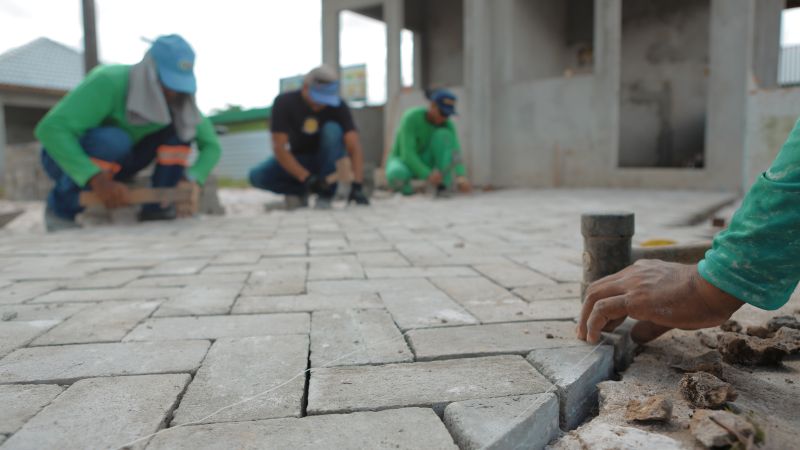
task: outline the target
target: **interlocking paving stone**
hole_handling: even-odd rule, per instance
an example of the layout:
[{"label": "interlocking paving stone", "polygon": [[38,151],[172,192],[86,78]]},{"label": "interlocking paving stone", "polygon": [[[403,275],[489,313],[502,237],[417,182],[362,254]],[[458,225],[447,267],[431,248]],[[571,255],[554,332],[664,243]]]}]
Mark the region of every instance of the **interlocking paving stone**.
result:
[{"label": "interlocking paving stone", "polygon": [[359,261],[363,267],[406,267],[410,266],[409,261],[404,258],[400,253],[392,251],[390,252],[368,252],[358,253],[357,256]]},{"label": "interlocking paving stone", "polygon": [[[35,450],[48,448],[71,449],[104,448],[118,448],[129,442],[154,432],[159,429],[176,403],[180,394],[190,379],[188,373],[167,375],[151,375],[86,379],[76,382],[28,422],[4,444],[4,449],[30,449]],[[142,441],[135,447],[143,448],[146,441]]]},{"label": "interlocking paving stone", "polygon": [[305,293],[305,286],[307,270],[307,264],[286,264],[252,272],[245,285],[241,293],[243,295],[255,296],[262,295],[296,295]]},{"label": "interlocking paving stone", "polygon": [[[424,329],[409,331],[407,335],[411,346],[418,360],[424,360],[504,354],[517,354],[524,355],[534,349],[586,346],[585,342],[575,339],[575,324],[568,322],[522,322],[515,323]],[[548,338],[549,333],[553,338]]]},{"label": "interlocking paving stone", "polygon": [[227,314],[230,310],[241,288],[240,286],[232,286],[222,285],[215,287],[193,287],[185,288],[182,293],[162,303],[152,316],[157,317],[182,316],[195,315],[216,315]]},{"label": "interlocking paving stone", "polygon": [[252,251],[233,251],[231,252],[223,253],[214,258],[211,262],[213,264],[256,264],[261,258],[261,253]]},{"label": "interlocking paving stone", "polygon": [[231,310],[233,314],[270,313],[291,312],[307,312],[325,310],[382,308],[383,304],[377,294],[371,293],[363,293],[361,294],[345,294],[333,295],[313,294],[294,296],[248,297],[239,297]]},{"label": "interlocking paving stone", "polygon": [[500,302],[481,305],[469,305],[465,307],[483,323],[488,323],[541,320],[571,320],[579,316],[582,303],[577,299],[545,300],[530,303],[517,299],[507,299]]},{"label": "interlocking paving stone", "polygon": [[179,288],[132,288],[124,287],[117,289],[97,289],[75,290],[62,290],[54,291],[36,298],[31,303],[58,303],[81,302],[91,302],[121,300],[136,300],[140,301],[169,299],[168,298],[178,295],[183,291]]},{"label": "interlocking paving stone", "polygon": [[565,284],[528,286],[514,289],[513,293],[528,301],[532,302],[542,300],[549,300],[569,298],[576,299],[580,298],[580,283],[567,283]]},{"label": "interlocking paving stone", "polygon": [[[296,376],[306,370],[309,344],[307,335],[291,335],[287,336],[266,336],[235,339],[220,339],[213,344],[182,400],[173,420],[172,424],[184,424],[201,420],[205,423],[251,420],[286,417],[297,417],[301,416],[305,382],[305,376]],[[207,416],[226,406],[248,399],[288,381],[292,380],[273,391],[223,411],[211,417]]]},{"label": "interlocking paving stone", "polygon": [[26,422],[61,393],[65,389],[57,385],[0,385],[0,430],[0,434],[13,434]]},{"label": "interlocking paving stone", "polygon": [[420,286],[409,283],[409,289],[405,291],[390,290],[380,292],[381,298],[397,324],[403,330],[442,326],[452,326],[477,323],[476,319],[446,295],[429,284]]},{"label": "interlocking paving stone", "polygon": [[0,360],[0,384],[17,383],[50,383],[69,384],[81,378],[144,374],[192,372],[198,368],[210,345],[209,341],[193,340],[186,341],[88,344],[25,348],[17,350]]},{"label": "interlocking paving stone", "polygon": [[554,281],[539,273],[518,264],[509,261],[504,263],[496,264],[479,264],[473,265],[474,269],[491,279],[500,285],[507,288],[514,288],[535,285],[555,285]]},{"label": "interlocking paving stone", "polygon": [[462,400],[541,393],[553,387],[520,356],[495,356],[491,357],[371,366],[321,368],[312,370],[309,389],[308,414],[323,414],[417,406],[429,406],[441,410],[448,403]]},{"label": "interlocking paving stone", "polygon": [[53,328],[43,335],[34,340],[31,344],[36,346],[49,345],[120,341],[130,330],[147,317],[158,307],[159,302],[154,301],[150,302],[106,302],[86,308]]},{"label": "interlocking paving stone", "polygon": [[471,305],[489,305],[502,302],[507,299],[516,299],[516,297],[507,290],[483,277],[436,277],[431,279],[432,283],[447,294],[454,300],[468,308]]},{"label": "interlocking paving stone", "polygon": [[613,361],[614,355],[613,348],[607,344],[595,347],[587,346],[558,349],[538,349],[531,352],[527,358],[530,363],[551,382],[557,387],[560,405],[560,419],[561,429],[570,430],[578,426],[588,415],[597,403],[597,383],[611,378],[614,365]]},{"label": "interlocking paving stone", "polygon": [[400,332],[387,311],[380,309],[320,311],[312,313],[311,330],[311,367],[393,363],[413,361],[413,356]]},{"label": "interlocking paving stone", "polygon": [[191,287],[195,288],[204,287],[220,287],[228,285],[232,285],[241,287],[245,282],[248,276],[248,273],[234,273],[212,274],[203,273],[195,275],[149,276],[137,279],[127,284],[126,287],[133,288],[174,287]]},{"label": "interlocking paving stone", "polygon": [[452,266],[444,266],[442,267],[369,267],[364,269],[368,278],[372,279],[391,278],[416,278],[439,277],[468,277],[478,275],[475,271],[468,267]]},{"label": "interlocking paving stone", "polygon": [[577,282],[582,280],[582,268],[580,265],[571,263],[566,261],[541,254],[531,254],[533,255],[512,256],[511,259],[527,266],[558,282]]},{"label": "interlocking paving stone", "polygon": [[138,278],[143,274],[143,270],[104,270],[93,274],[85,278],[81,278],[64,283],[66,288],[73,289],[115,288],[124,285]]},{"label": "interlocking paving stone", "polygon": [[33,281],[35,282],[22,282],[14,283],[7,287],[2,288],[0,292],[0,305],[23,303],[37,297],[45,294],[58,288],[59,284],[51,281],[43,282]]},{"label": "interlocking paving stone", "polygon": [[73,303],[69,304],[28,304],[6,305],[0,306],[0,317],[5,317],[5,320],[21,321],[55,320],[60,321],[66,319],[84,308],[92,306],[92,303]]},{"label": "interlocking paving stone", "polygon": [[16,349],[26,345],[35,339],[35,338],[58,324],[59,320],[39,320],[35,321],[0,321],[0,358],[10,353]]},{"label": "interlocking paving stone", "polygon": [[124,341],[179,340],[184,339],[212,339],[259,336],[295,334],[308,334],[310,319],[308,313],[287,313],[283,314],[236,315],[184,317],[167,317],[150,319],[138,326],[125,337]]},{"label": "interlocking paving stone", "polygon": [[559,435],[559,409],[558,398],[552,393],[463,401],[449,404],[444,410],[444,422],[462,450],[493,449],[541,449]]},{"label": "interlocking paving stone", "polygon": [[328,280],[351,279],[364,279],[364,271],[361,265],[355,257],[334,257],[332,258],[315,258],[310,262],[309,267],[308,280]]},{"label": "interlocking paving stone", "polygon": [[148,275],[191,275],[200,272],[210,261],[206,259],[178,259],[176,260],[170,260],[160,263],[145,273]]},{"label": "interlocking paving stone", "polygon": [[148,450],[178,450],[213,449],[226,450],[231,448],[275,450],[294,449],[310,449],[317,450],[338,449],[453,450],[457,449],[445,427],[431,409],[405,408],[376,412],[364,412],[294,418],[188,426],[164,432],[154,437],[148,446]]}]

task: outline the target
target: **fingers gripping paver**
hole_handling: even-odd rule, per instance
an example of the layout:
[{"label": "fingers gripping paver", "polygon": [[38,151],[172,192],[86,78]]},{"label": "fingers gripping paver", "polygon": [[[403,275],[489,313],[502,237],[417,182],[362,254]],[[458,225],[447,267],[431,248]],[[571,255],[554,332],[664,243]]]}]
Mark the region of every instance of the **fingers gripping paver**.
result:
[{"label": "fingers gripping paver", "polygon": [[[659,234],[658,225],[719,202],[720,195],[671,193],[591,191],[507,191],[442,201],[420,198],[375,201],[373,207],[332,211],[254,212],[248,217],[208,218],[125,227],[105,227],[51,235],[0,235],[0,399],[0,439],[9,448],[110,448],[135,441],[134,448],[399,448],[541,447],[556,425],[565,428],[575,419],[569,412],[575,398],[595,381],[585,376],[599,367],[608,368],[608,350],[597,350],[573,338],[581,262],[577,216],[602,204],[635,211],[652,233]],[[575,380],[560,378],[552,366],[568,371]],[[559,420],[559,404],[567,414]]]}]

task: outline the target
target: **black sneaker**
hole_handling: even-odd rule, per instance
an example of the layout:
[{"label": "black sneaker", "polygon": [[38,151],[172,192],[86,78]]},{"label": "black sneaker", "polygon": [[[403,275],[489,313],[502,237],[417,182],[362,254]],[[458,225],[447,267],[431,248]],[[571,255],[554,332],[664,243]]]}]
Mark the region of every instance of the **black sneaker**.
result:
[{"label": "black sneaker", "polygon": [[444,199],[452,197],[452,193],[449,191],[445,185],[440,185],[436,187],[435,197],[438,198],[444,198]]},{"label": "black sneaker", "polygon": [[175,220],[177,216],[176,207],[173,205],[163,209],[158,209],[144,208],[139,212],[138,216],[139,222],[156,221]]}]

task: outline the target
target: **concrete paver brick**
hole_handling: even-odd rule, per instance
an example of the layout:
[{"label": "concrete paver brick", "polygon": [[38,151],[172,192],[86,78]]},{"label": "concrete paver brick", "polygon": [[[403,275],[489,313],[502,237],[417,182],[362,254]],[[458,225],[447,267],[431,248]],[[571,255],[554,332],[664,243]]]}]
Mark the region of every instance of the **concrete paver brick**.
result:
[{"label": "concrete paver brick", "polygon": [[0,358],[10,353],[16,349],[25,346],[37,337],[58,324],[59,320],[38,320],[36,321],[0,321]]},{"label": "concrete paver brick", "polygon": [[184,339],[211,339],[258,336],[296,334],[307,334],[309,330],[310,315],[303,313],[287,313],[282,314],[235,315],[184,317],[167,317],[150,319],[139,325],[123,339],[127,341],[179,340]]},{"label": "concrete paver brick", "polygon": [[261,295],[296,295],[305,293],[305,286],[307,271],[307,264],[288,264],[277,267],[252,272],[246,284],[240,295],[256,296]]},{"label": "concrete paver brick", "polygon": [[334,257],[332,258],[315,258],[311,260],[309,267],[308,280],[328,280],[351,279],[364,279],[364,271],[361,265],[355,257]]},{"label": "concrete paver brick", "polygon": [[61,393],[65,389],[57,385],[0,385],[0,405],[4,405],[0,409],[0,434],[13,434],[26,422]]},{"label": "concrete paver brick", "polygon": [[473,266],[476,270],[494,281],[500,285],[507,288],[515,288],[534,285],[554,285],[556,282],[541,274],[521,265],[509,261],[509,262],[498,264],[478,264]]},{"label": "concrete paver brick", "polygon": [[431,286],[430,288],[416,289],[410,289],[406,291],[380,291],[381,298],[397,324],[403,330],[418,328],[475,324],[477,320],[445,294]]},{"label": "concrete paver brick", "polygon": [[141,270],[104,270],[93,274],[83,278],[79,278],[68,282],[64,285],[70,289],[114,288],[122,286],[140,277],[144,272]]},{"label": "concrete paver brick", "polygon": [[6,305],[0,306],[0,317],[6,317],[6,320],[15,321],[27,321],[50,320],[62,321],[85,308],[94,305],[91,303],[74,303],[70,304],[28,304]]},{"label": "concrete paver brick", "polygon": [[544,300],[567,299],[580,299],[580,283],[562,283],[564,284],[527,286],[514,289],[512,292],[529,302]]},{"label": "concrete paver brick", "polygon": [[377,294],[371,293],[347,294],[331,295],[313,294],[294,296],[248,297],[241,297],[237,299],[232,310],[233,314],[273,313],[290,312],[307,312],[325,310],[382,308],[383,304]]},{"label": "concrete paver brick", "polygon": [[51,345],[108,342],[120,341],[130,330],[147,317],[158,307],[159,301],[149,302],[104,302],[84,309],[53,328],[43,335],[34,340],[31,344],[36,346]]},{"label": "concrete paver brick", "polygon": [[475,276],[477,273],[469,267],[451,266],[433,267],[418,267],[369,267],[364,269],[368,278],[372,279],[393,278],[418,278],[441,277],[466,277]]},{"label": "concrete paver brick", "polygon": [[59,303],[82,302],[92,302],[122,300],[140,301],[157,300],[164,300],[180,294],[183,291],[179,288],[130,288],[125,287],[117,289],[96,289],[74,290],[57,290],[33,299],[32,303]]},{"label": "concrete paver brick", "polygon": [[184,288],[184,292],[162,303],[152,316],[155,317],[186,316],[191,315],[216,315],[227,314],[230,310],[241,289],[241,286],[234,286],[222,285],[214,287],[190,287]]}]

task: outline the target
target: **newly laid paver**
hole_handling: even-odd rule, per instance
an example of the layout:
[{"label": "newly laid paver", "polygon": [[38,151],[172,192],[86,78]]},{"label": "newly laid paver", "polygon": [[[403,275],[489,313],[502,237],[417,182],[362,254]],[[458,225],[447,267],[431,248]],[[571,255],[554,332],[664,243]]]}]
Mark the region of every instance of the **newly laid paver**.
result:
[{"label": "newly laid paver", "polygon": [[155,317],[187,316],[200,315],[216,315],[227,314],[230,310],[241,289],[240,285],[229,286],[224,284],[213,287],[188,287],[180,294],[163,302],[153,315]]},{"label": "newly laid paver", "polygon": [[525,355],[533,349],[586,346],[586,343],[575,338],[575,324],[568,322],[545,322],[526,322],[412,330],[407,335],[411,346],[418,360],[431,360],[458,357],[484,356],[502,354],[514,354]]},{"label": "newly laid paver", "polygon": [[73,290],[62,290],[54,291],[38,297],[31,302],[34,303],[58,303],[81,302],[92,302],[122,300],[135,300],[142,301],[167,299],[181,293],[181,288],[130,288],[125,287],[118,289],[95,289]]},{"label": "newly laid paver", "polygon": [[[172,409],[190,378],[188,374],[173,374],[120,377],[96,378],[78,381],[30,420],[4,444],[4,449],[28,449],[35,450],[48,448],[71,449],[104,448],[119,448],[132,441],[157,431]],[[146,441],[141,441],[135,448],[143,448]]]},{"label": "newly laid paver", "polygon": [[124,341],[143,341],[166,340],[195,339],[217,339],[221,338],[295,334],[305,334],[309,332],[309,315],[305,313],[291,313],[283,314],[235,315],[184,317],[169,317],[149,319],[137,327],[125,337]]},{"label": "newly laid paver", "polygon": [[243,286],[248,276],[248,273],[238,273],[208,274],[160,276],[148,276],[137,279],[127,284],[126,287],[131,288],[175,287],[188,287],[198,289],[204,287],[208,288],[223,287],[230,288]]},{"label": "newly laid paver", "polygon": [[502,303],[503,300],[512,299],[517,298],[507,290],[500,286],[483,277],[436,277],[431,279],[432,283],[460,304],[468,308],[472,305],[483,306]]},{"label": "newly laid paver", "polygon": [[104,302],[84,309],[53,328],[32,342],[35,346],[103,342],[112,342],[119,341],[135,326],[150,315],[159,305],[158,301],[144,302],[121,302]]},{"label": "newly laid paver", "polygon": [[478,321],[461,306],[452,300],[445,294],[431,286],[418,289],[411,286],[408,291],[393,290],[380,292],[381,298],[395,321],[402,330],[431,327],[451,326],[477,323]]},{"label": "newly laid paver", "polygon": [[209,260],[200,258],[193,259],[179,259],[164,261],[146,272],[146,275],[191,275],[199,272],[208,264]]},{"label": "newly laid paver", "polygon": [[58,288],[61,283],[50,281],[33,281],[29,282],[20,282],[14,283],[9,286],[4,287],[0,293],[0,303],[2,305],[23,303],[37,297],[45,294]]},{"label": "newly laid paver", "polygon": [[510,256],[511,259],[527,266],[551,279],[561,282],[579,282],[582,278],[582,268],[580,265],[571,263],[560,259],[551,257],[540,253],[535,254],[515,256]]},{"label": "newly laid paver", "polygon": [[249,296],[270,295],[296,295],[305,293],[305,286],[307,271],[307,264],[284,264],[261,270],[253,271],[248,278],[247,283],[242,290],[241,295]]},{"label": "newly laid paver", "polygon": [[383,309],[319,311],[312,313],[311,330],[311,367],[375,364],[383,364],[397,362],[413,362],[413,356],[407,345],[403,336],[393,321],[391,315]]},{"label": "newly laid paver", "polygon": [[461,400],[541,393],[553,387],[520,356],[496,356],[490,357],[442,361],[366,366],[323,368],[313,370],[310,378],[308,414],[325,414],[369,410],[376,410],[415,406],[433,407],[440,410],[448,403]]},{"label": "newly laid paver", "polygon": [[440,420],[431,409],[405,408],[378,412],[364,412],[282,419],[191,426],[165,431],[154,437],[147,450],[240,449],[260,449],[269,450],[302,449],[324,450],[331,449],[454,450],[458,448]]},{"label": "newly laid paver", "polygon": [[0,320],[11,321],[25,321],[54,320],[61,321],[68,318],[82,309],[92,306],[92,303],[72,303],[70,304],[28,304],[6,305],[0,306]]},{"label": "newly laid paver", "polygon": [[406,267],[410,266],[409,261],[404,258],[400,253],[393,251],[389,252],[366,252],[358,253],[357,256],[358,260],[363,267]]},{"label": "newly laid paver", "polygon": [[310,262],[309,267],[308,280],[329,280],[352,279],[364,279],[364,271],[362,266],[356,258],[350,257],[315,258]]},{"label": "newly laid paver", "polygon": [[444,422],[457,443],[462,450],[490,449],[494,450],[509,449],[527,449],[536,450],[541,449],[559,435],[559,409],[557,396],[552,393],[462,401],[449,404],[444,410]]},{"label": "newly laid paver", "polygon": [[[307,368],[309,343],[306,335],[268,336],[235,339],[220,339],[213,344],[182,400],[173,420],[172,424],[182,424],[195,422],[206,423],[252,420],[286,417],[297,417],[301,416],[305,382],[303,371]],[[237,405],[207,417],[220,409],[233,404]],[[259,395],[271,389],[275,389],[263,395]],[[250,399],[244,403],[237,403]]]},{"label": "newly laid paver", "polygon": [[597,383],[610,379],[613,373],[613,347],[606,345],[587,346],[559,349],[540,349],[532,351],[527,358],[530,363],[551,382],[557,387],[560,404],[560,419],[561,429],[570,430],[580,425],[597,403]]},{"label": "newly laid paver", "polygon": [[488,304],[477,304],[466,306],[469,311],[483,323],[490,323],[524,321],[572,320],[579,316],[581,308],[581,302],[577,299],[544,300],[529,303],[518,299],[509,298],[499,302],[492,302]]},{"label": "newly laid paver", "polygon": [[580,283],[562,283],[553,285],[553,284],[530,286],[523,287],[514,289],[512,292],[524,299],[531,302],[543,300],[566,299],[580,299]]},{"label": "newly laid paver", "polygon": [[194,372],[198,368],[210,345],[209,341],[194,340],[188,341],[87,344],[25,348],[17,350],[0,360],[0,384],[15,383],[51,383],[68,384],[83,378],[141,374],[184,373]]},{"label": "newly laid paver", "polygon": [[0,430],[0,434],[13,434],[26,422],[61,393],[65,389],[57,385],[0,385]]},{"label": "newly laid paver", "polygon": [[367,277],[371,279],[394,278],[417,278],[440,277],[465,277],[474,276],[478,273],[467,267],[441,266],[443,267],[374,267],[365,269]]},{"label": "newly laid paver", "polygon": [[555,285],[555,281],[531,269],[516,263],[509,261],[508,262],[496,264],[479,264],[473,265],[474,269],[500,285],[507,288],[515,288],[534,285]]},{"label": "newly laid paver", "polygon": [[37,320],[35,321],[0,321],[0,358],[10,353],[16,349],[25,346],[37,337],[58,324],[59,320]]},{"label": "newly laid paver", "polygon": [[88,277],[75,279],[65,283],[65,286],[70,289],[116,288],[120,287],[140,277],[145,272],[141,270],[104,270],[93,274]]},{"label": "newly laid paver", "polygon": [[287,312],[306,312],[326,310],[382,308],[383,303],[376,293],[363,293],[361,294],[344,294],[334,295],[312,294],[293,296],[239,297],[232,309],[232,314],[276,313]]}]

